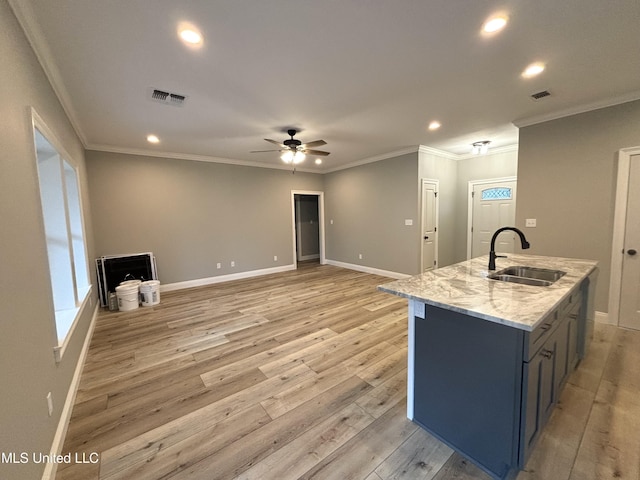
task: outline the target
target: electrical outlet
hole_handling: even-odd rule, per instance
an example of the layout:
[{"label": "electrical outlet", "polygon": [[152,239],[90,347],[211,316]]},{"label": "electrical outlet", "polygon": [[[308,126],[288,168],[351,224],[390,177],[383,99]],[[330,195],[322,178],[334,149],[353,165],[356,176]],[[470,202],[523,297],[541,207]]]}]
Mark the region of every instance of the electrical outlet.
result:
[{"label": "electrical outlet", "polygon": [[216,265],[217,270],[218,269],[221,269],[221,263],[218,262]]},{"label": "electrical outlet", "polygon": [[274,255],[273,260],[275,261],[279,260],[278,259],[277,255]]},{"label": "electrical outlet", "polygon": [[230,264],[231,267],[235,267],[235,261],[231,261]]},{"label": "electrical outlet", "polygon": [[405,226],[412,226],[413,224],[413,220],[411,219],[405,219]]},{"label": "electrical outlet", "polygon": [[360,253],[359,255],[359,259],[362,259],[363,257],[364,256]]},{"label": "electrical outlet", "polygon": [[537,221],[537,219],[532,219],[530,218],[525,220],[525,227],[536,227]]},{"label": "electrical outlet", "polygon": [[48,409],[48,415],[51,416],[52,416],[53,410],[53,406],[52,393],[50,392],[49,391],[46,397]]},{"label": "electrical outlet", "polygon": [[331,226],[332,225],[334,224],[334,220],[332,218],[330,221]]}]

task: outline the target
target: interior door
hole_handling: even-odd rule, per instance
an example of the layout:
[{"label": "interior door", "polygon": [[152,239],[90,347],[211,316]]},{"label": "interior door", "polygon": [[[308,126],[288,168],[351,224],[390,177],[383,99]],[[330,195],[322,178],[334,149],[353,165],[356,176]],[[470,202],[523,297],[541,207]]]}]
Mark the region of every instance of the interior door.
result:
[{"label": "interior door", "polygon": [[[505,226],[514,226],[515,220],[516,187],[518,183],[514,180],[492,183],[477,184],[473,186],[472,199],[471,258],[488,254],[490,250],[490,243],[493,233],[499,228]],[[514,251],[515,233],[508,231],[500,234],[496,242],[496,252],[509,253]]]},{"label": "interior door", "polygon": [[624,245],[624,255],[622,271],[622,281],[620,303],[620,311],[619,326],[640,330],[640,155],[632,155],[630,160],[629,189],[628,193]]},{"label": "interior door", "polygon": [[422,238],[422,271],[425,272],[433,269],[437,267],[436,249],[437,245],[437,183],[422,180]]}]

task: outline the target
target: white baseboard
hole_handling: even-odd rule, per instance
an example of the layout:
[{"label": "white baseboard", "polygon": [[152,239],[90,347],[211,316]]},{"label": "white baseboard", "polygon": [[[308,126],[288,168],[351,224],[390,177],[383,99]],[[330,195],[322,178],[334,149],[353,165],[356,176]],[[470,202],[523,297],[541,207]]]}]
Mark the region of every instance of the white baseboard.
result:
[{"label": "white baseboard", "polygon": [[610,325],[617,325],[617,322],[610,318],[607,312],[602,312],[596,311],[595,313],[595,317],[594,321],[597,323],[605,324]]},{"label": "white baseboard", "polygon": [[160,291],[165,292],[195,287],[211,285],[213,284],[248,278],[294,270],[296,269],[295,265],[292,264],[283,266],[237,273],[204,278],[186,281],[160,285]]},{"label": "white baseboard", "polygon": [[[60,454],[63,446],[67,431],[81,376],[85,363],[101,302],[97,301],[94,310],[93,314],[76,366],[73,377],[71,382],[52,444],[50,452],[51,456],[56,456]],[[58,464],[55,462],[47,462],[43,473],[42,480],[51,480],[55,479]]]},{"label": "white baseboard", "polygon": [[363,272],[397,279],[401,279],[410,277],[411,275],[395,272],[379,269],[362,265],[353,264],[332,260],[327,259],[326,264]]}]

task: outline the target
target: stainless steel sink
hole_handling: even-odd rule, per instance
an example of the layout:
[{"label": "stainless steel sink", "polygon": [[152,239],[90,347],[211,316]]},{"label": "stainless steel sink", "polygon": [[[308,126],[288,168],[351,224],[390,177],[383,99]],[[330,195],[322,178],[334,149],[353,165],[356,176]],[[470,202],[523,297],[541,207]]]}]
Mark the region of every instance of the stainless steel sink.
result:
[{"label": "stainless steel sink", "polygon": [[566,274],[564,271],[524,266],[511,266],[489,275],[488,278],[495,280],[528,285],[541,286],[549,286]]}]

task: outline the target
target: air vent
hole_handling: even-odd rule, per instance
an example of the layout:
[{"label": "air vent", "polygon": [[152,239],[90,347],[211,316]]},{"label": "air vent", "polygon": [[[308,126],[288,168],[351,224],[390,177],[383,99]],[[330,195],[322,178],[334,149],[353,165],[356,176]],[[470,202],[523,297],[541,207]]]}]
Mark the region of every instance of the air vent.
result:
[{"label": "air vent", "polygon": [[182,106],[186,100],[186,96],[181,94],[173,93],[166,91],[157,89],[149,88],[149,98],[154,101],[165,104],[177,106]]},{"label": "air vent", "polygon": [[536,101],[549,96],[552,94],[547,90],[544,90],[530,95],[531,98]]},{"label": "air vent", "polygon": [[173,104],[182,105],[184,102],[186,98],[184,95],[174,94],[170,94],[170,102]]}]

